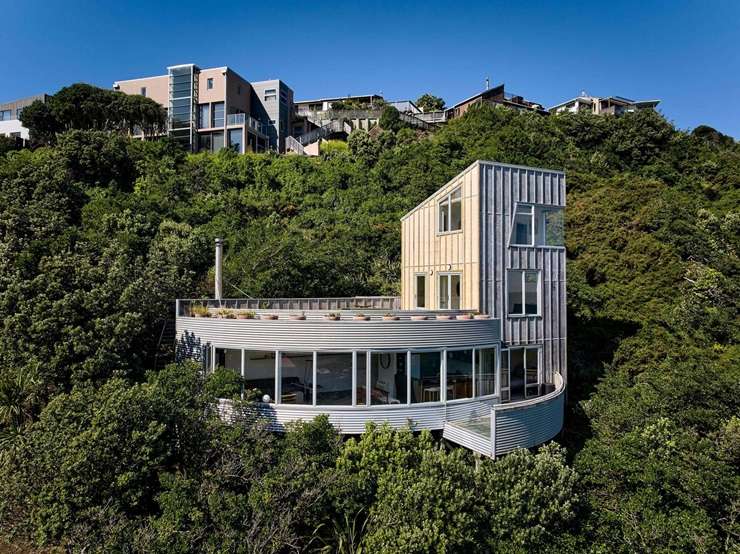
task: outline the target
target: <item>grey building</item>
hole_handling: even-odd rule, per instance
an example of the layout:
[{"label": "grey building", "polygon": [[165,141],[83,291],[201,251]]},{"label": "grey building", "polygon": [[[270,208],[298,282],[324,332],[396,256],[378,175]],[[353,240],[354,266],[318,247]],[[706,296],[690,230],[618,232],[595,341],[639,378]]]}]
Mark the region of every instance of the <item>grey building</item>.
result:
[{"label": "grey building", "polygon": [[285,152],[285,138],[291,135],[293,118],[295,113],[293,90],[282,81],[277,79],[251,83],[252,96],[251,101],[252,116],[261,121],[265,126],[265,133],[268,137],[271,148],[280,152]]}]

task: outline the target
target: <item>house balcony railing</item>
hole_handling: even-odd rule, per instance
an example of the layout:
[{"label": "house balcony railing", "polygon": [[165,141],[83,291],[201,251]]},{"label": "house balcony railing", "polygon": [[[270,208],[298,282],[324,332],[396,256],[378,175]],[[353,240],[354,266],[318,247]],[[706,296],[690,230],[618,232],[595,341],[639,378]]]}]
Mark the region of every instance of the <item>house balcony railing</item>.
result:
[{"label": "house balcony railing", "polygon": [[347,297],[273,298],[210,299],[182,299],[177,301],[178,307],[177,315],[182,318],[191,315],[193,306],[204,306],[209,310],[215,312],[220,309],[259,311],[287,311],[298,312],[317,311],[319,316],[322,311],[396,311],[400,309],[400,297],[392,296],[356,296],[354,297]]}]

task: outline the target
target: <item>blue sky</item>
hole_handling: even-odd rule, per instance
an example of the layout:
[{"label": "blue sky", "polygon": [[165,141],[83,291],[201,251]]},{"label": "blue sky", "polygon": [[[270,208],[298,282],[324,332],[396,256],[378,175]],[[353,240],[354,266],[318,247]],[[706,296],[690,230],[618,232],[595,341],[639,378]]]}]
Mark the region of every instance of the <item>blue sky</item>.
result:
[{"label": "blue sky", "polygon": [[521,2],[365,2],[224,1],[216,3],[185,0],[115,2],[111,1],[1,0],[3,54],[0,61],[0,102],[45,91],[51,93],[72,82],[87,82],[108,88],[117,80],[164,73],[167,65],[192,62],[204,67],[229,65],[249,81],[280,77],[294,89],[297,99],[349,94],[382,93],[388,99],[413,99],[427,91],[440,96],[450,105],[483,89],[485,77],[548,107],[585,90],[594,95],[620,95],[638,99],[661,98],[661,111],[680,128],[689,129],[703,122],[740,139],[740,2],[736,1]]}]

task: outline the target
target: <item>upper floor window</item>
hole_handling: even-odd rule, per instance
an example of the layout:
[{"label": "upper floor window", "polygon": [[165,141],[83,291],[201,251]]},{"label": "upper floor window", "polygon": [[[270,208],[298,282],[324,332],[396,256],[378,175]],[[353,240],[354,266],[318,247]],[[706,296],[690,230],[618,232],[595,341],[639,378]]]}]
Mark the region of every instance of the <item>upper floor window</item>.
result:
[{"label": "upper floor window", "polygon": [[457,231],[461,229],[462,217],[462,212],[461,189],[457,188],[449,193],[439,202],[438,211],[439,233]]},{"label": "upper floor window", "polygon": [[539,314],[539,271],[525,270],[510,270],[508,273],[507,288],[508,300],[508,315],[522,316]]},{"label": "upper floor window", "polygon": [[0,110],[0,121],[10,120],[12,111],[10,110]]},{"label": "upper floor window", "polygon": [[276,89],[266,89],[264,93],[264,99],[265,101],[276,100],[277,96],[277,93]]},{"label": "upper floor window", "polygon": [[224,103],[222,102],[212,104],[212,127],[223,127],[225,119],[224,112]]},{"label": "upper floor window", "polygon": [[145,87],[141,87],[140,91],[140,95],[145,96],[147,95],[147,88]]},{"label": "upper floor window", "polygon": [[210,105],[206,103],[207,104],[199,104],[198,109],[198,128],[205,128],[210,127]]},{"label": "upper floor window", "polygon": [[527,204],[518,204],[514,215],[509,244],[519,246],[564,246],[564,208],[552,206],[543,206]]},{"label": "upper floor window", "polygon": [[207,83],[206,81],[207,89],[213,89],[213,78],[207,78]]},{"label": "upper floor window", "polygon": [[241,85],[237,85],[237,94],[240,95],[241,95],[242,89],[241,90]]}]

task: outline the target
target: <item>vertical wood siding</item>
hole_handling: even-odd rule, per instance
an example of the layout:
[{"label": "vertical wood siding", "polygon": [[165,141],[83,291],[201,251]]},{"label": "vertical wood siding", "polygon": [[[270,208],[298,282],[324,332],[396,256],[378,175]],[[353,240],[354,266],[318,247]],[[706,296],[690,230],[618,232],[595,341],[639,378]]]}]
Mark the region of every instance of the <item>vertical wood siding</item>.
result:
[{"label": "vertical wood siding", "polygon": [[[461,272],[461,310],[479,310],[479,289],[480,234],[478,229],[479,217],[479,172],[477,162],[449,182],[402,219],[402,270],[401,303],[402,309],[414,309],[415,277],[417,273],[426,273],[426,308],[439,309],[437,284],[439,272]],[[445,234],[437,234],[438,218],[437,207],[440,200],[457,187],[461,187],[462,197],[462,231]]]}]

